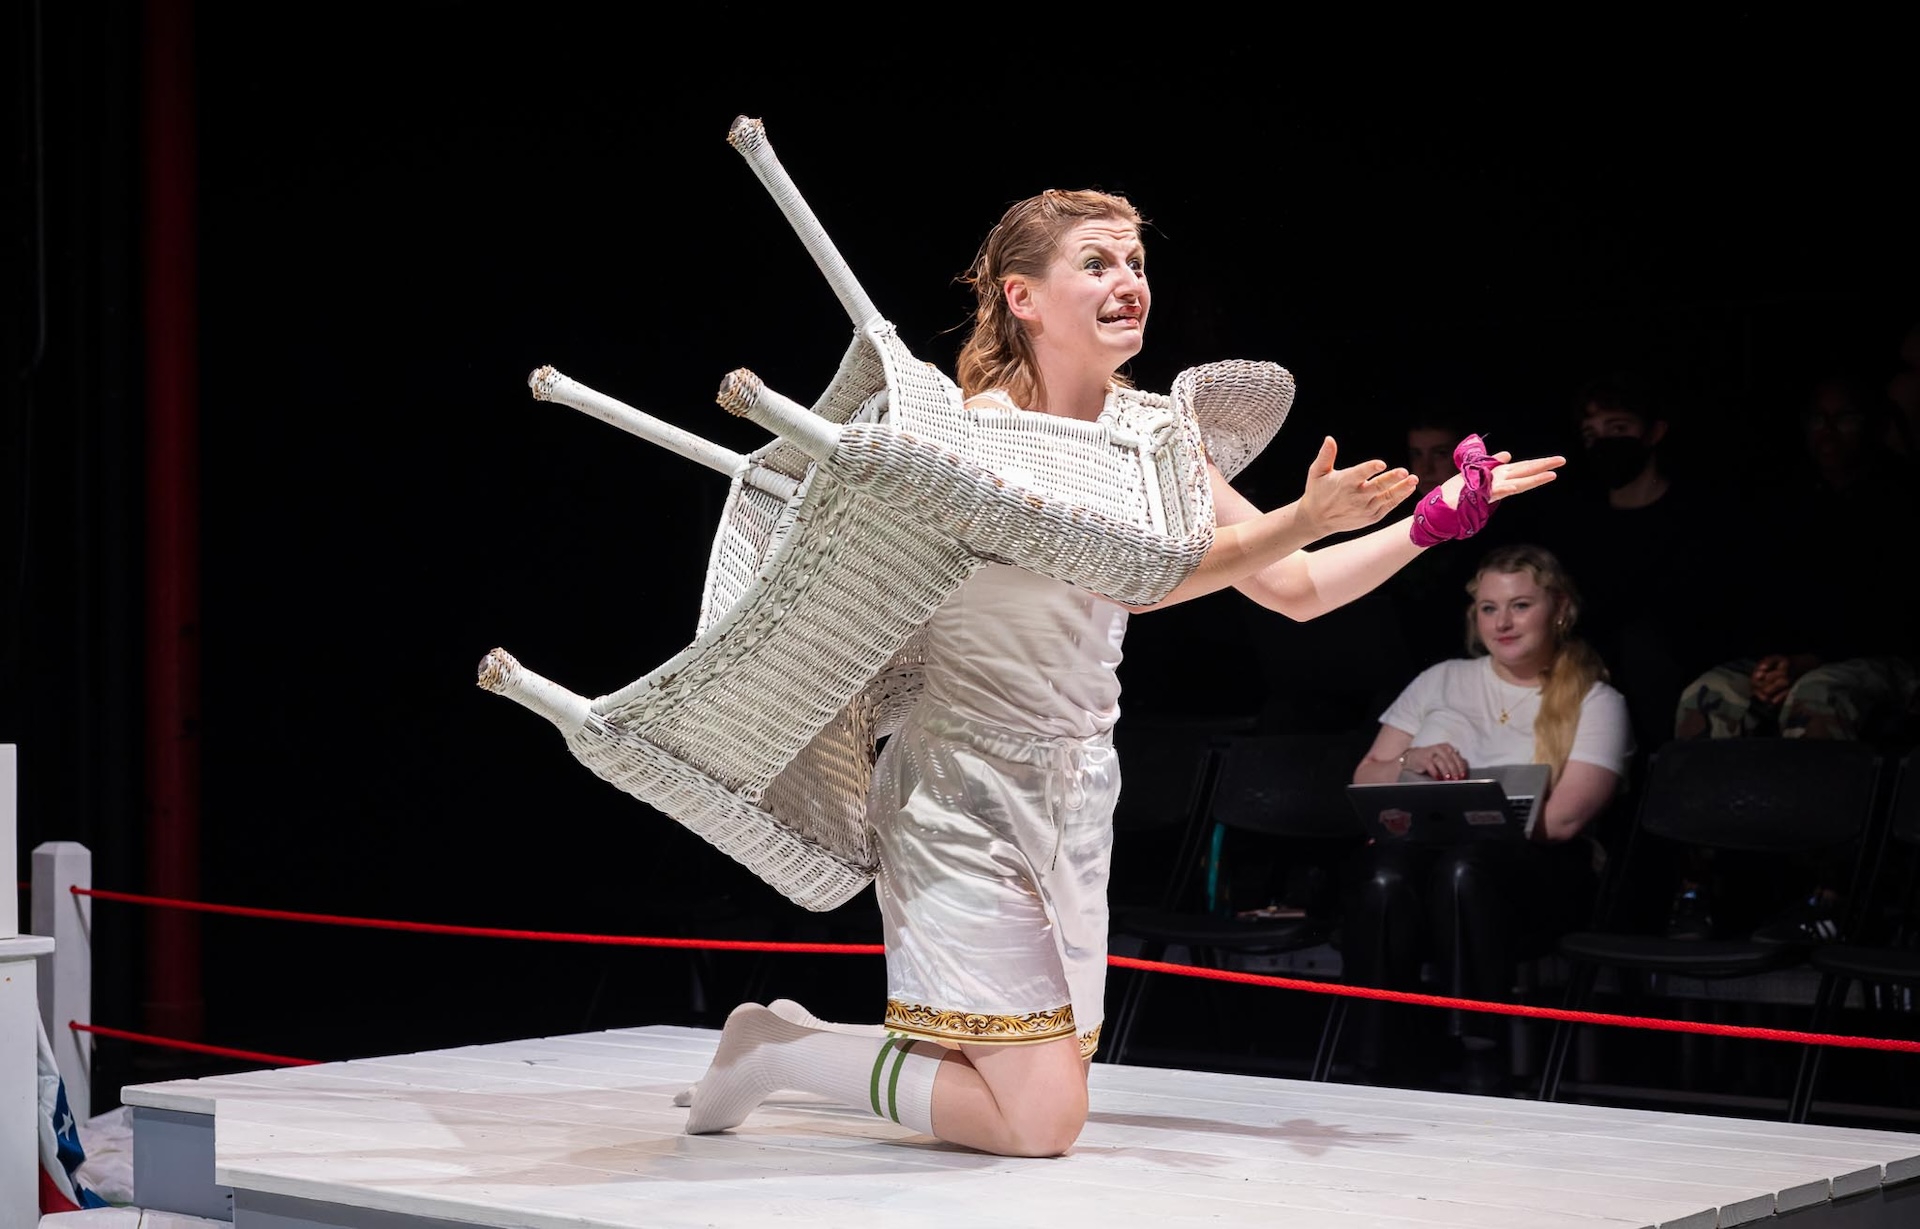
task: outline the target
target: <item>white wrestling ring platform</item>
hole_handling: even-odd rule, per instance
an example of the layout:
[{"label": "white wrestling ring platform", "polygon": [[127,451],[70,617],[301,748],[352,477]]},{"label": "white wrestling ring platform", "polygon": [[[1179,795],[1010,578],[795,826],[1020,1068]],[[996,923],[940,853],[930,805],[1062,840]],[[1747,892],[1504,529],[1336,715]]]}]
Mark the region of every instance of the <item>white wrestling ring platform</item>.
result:
[{"label": "white wrestling ring platform", "polygon": [[1798,1229],[1920,1225],[1920,1135],[1094,1063],[1091,1122],[1068,1157],[1041,1160],[999,1158],[947,1145],[877,1118],[797,1094],[776,1096],[731,1133],[689,1137],[671,1096],[702,1075],[718,1038],[717,1030],[653,1026],[131,1086],[121,1092],[133,1115],[135,1201],[145,1209],[232,1220],[236,1229],[422,1229],[455,1225],[523,1229],[950,1225],[1021,1226],[1259,1226],[1263,1229],[1540,1229],[1708,1229],[1761,1222]]}]

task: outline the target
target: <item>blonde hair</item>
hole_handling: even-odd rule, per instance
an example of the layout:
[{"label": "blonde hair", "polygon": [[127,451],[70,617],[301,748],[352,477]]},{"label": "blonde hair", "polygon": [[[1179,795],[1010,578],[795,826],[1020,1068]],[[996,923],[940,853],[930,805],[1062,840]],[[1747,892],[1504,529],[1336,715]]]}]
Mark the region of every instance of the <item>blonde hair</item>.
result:
[{"label": "blonde hair", "polygon": [[1599,654],[1584,640],[1571,634],[1580,614],[1580,595],[1569,574],[1553,552],[1534,544],[1519,543],[1495,547],[1485,555],[1466,587],[1471,599],[1466,614],[1466,643],[1469,656],[1481,656],[1489,652],[1479,636],[1476,616],[1477,596],[1481,578],[1491,573],[1504,574],[1527,573],[1555,605],[1551,624],[1556,650],[1544,673],[1538,715],[1534,723],[1534,761],[1549,765],[1552,784],[1558,782],[1575,739],[1583,699],[1596,681],[1608,680],[1609,674]]},{"label": "blonde hair", "polygon": [[[1077,223],[1090,219],[1113,220],[1141,228],[1143,217],[1125,197],[1101,191],[1049,189],[1011,205],[984,240],[968,272],[959,279],[973,288],[977,302],[970,334],[956,361],[957,382],[966,397],[991,389],[1003,389],[1017,405],[1032,407],[1042,403],[1044,391],[1025,329],[1007,306],[1003,284],[1011,275],[1043,280],[1056,256],[1061,237]],[[1115,383],[1128,383],[1116,375]]]}]

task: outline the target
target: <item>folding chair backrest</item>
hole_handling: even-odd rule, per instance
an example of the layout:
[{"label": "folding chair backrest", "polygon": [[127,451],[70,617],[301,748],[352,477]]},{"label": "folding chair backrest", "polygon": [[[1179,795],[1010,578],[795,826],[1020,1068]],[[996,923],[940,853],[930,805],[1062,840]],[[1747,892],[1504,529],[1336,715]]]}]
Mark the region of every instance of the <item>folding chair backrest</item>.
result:
[{"label": "folding chair backrest", "polygon": [[1208,837],[1204,852],[1206,907],[1217,909],[1285,900],[1295,905],[1321,898],[1336,880],[1338,863],[1363,844],[1363,836],[1344,788],[1373,735],[1345,732],[1257,733],[1222,739],[1207,819]]},{"label": "folding chair backrest", "polygon": [[1920,846],[1920,747],[1906,751],[1898,763],[1890,797],[1888,814],[1889,834],[1892,839],[1909,845]]},{"label": "folding chair backrest", "polygon": [[1216,824],[1243,831],[1319,839],[1359,838],[1359,828],[1345,790],[1368,742],[1355,732],[1245,735],[1223,740],[1219,773],[1213,793],[1211,817]]},{"label": "folding chair backrest", "polygon": [[1123,785],[1114,812],[1115,843],[1108,896],[1118,905],[1146,905],[1166,909],[1182,907],[1183,887],[1189,886],[1203,839],[1208,808],[1217,769],[1217,743],[1225,733],[1244,730],[1249,722],[1222,717],[1147,722],[1123,719],[1114,732]]},{"label": "folding chair backrest", "polygon": [[1790,854],[1836,848],[1860,839],[1872,818],[1881,769],[1881,754],[1869,743],[1836,740],[1756,738],[1679,740],[1663,745],[1650,760],[1638,813],[1640,830],[1687,844],[1736,851]]},{"label": "folding chair backrest", "polygon": [[1863,924],[1850,942],[1910,947],[1920,926],[1920,749],[1909,749],[1894,766],[1881,847],[1867,869],[1859,916]]}]

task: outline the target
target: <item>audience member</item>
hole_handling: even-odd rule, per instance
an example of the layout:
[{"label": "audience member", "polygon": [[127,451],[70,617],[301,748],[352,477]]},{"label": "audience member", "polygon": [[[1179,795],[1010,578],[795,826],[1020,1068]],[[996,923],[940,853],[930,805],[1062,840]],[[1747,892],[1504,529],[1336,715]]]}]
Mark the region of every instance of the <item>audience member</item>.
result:
[{"label": "audience member", "polygon": [[1672,709],[1685,683],[1714,661],[1719,648],[1714,641],[1729,580],[1721,566],[1721,532],[1708,530],[1722,515],[1727,499],[1672,458],[1674,424],[1685,417],[1670,384],[1638,372],[1620,371],[1588,380],[1577,388],[1570,404],[1581,447],[1569,459],[1566,487],[1523,531],[1553,550],[1580,580],[1586,601],[1583,633],[1607,664],[1612,682],[1626,697],[1637,749],[1642,757],[1672,736]]},{"label": "audience member", "polygon": [[[1476,559],[1472,553],[1428,551],[1409,563],[1376,589],[1319,621],[1320,627],[1289,629],[1285,636],[1255,627],[1249,634],[1261,650],[1275,700],[1262,720],[1270,728],[1371,729],[1378,714],[1420,670],[1464,651],[1457,618]],[[1404,419],[1407,470],[1419,481],[1416,497],[1457,474],[1453,453],[1468,433],[1446,405],[1427,401]],[[1481,532],[1482,543],[1506,541],[1501,531],[1509,514],[1502,512]],[[1251,620],[1271,622],[1272,614],[1256,607],[1244,613]],[[1308,679],[1324,680],[1310,690]]]},{"label": "audience member", "polygon": [[[1474,557],[1468,552],[1428,552],[1389,579],[1372,596],[1383,606],[1396,635],[1374,642],[1381,650],[1379,673],[1385,675],[1387,684],[1368,697],[1367,719],[1378,713],[1419,671],[1439,661],[1459,655],[1464,644],[1456,618],[1473,571]],[[1406,426],[1407,467],[1419,482],[1416,497],[1446,481],[1458,471],[1453,460],[1454,449],[1468,433],[1444,408],[1431,407],[1410,417]],[[1484,531],[1483,542],[1500,542],[1504,520],[1496,520]]]},{"label": "audience member", "polygon": [[[1461,779],[1482,768],[1529,763],[1547,764],[1551,781],[1529,839],[1432,846],[1375,842],[1368,846],[1357,882],[1346,891],[1340,942],[1344,975],[1358,985],[1415,988],[1423,961],[1432,960],[1445,994],[1482,1000],[1510,998],[1519,959],[1546,952],[1558,935],[1588,920],[1604,855],[1594,830],[1626,783],[1633,746],[1625,699],[1610,683],[1599,655],[1573,631],[1583,612],[1580,594],[1555,554],[1537,545],[1514,543],[1495,547],[1482,558],[1466,588],[1467,655],[1442,661],[1421,672],[1383,713],[1375,741],[1352,775],[1355,782],[1393,781],[1407,775],[1438,780]],[[1510,1068],[1503,1017],[1471,1012],[1450,1021],[1469,1091],[1497,1091]],[[1364,1002],[1355,1011],[1359,1067],[1373,1079],[1387,1073],[1396,1057],[1417,1052],[1413,1046],[1386,1046],[1384,1005]]]},{"label": "audience member", "polygon": [[[1799,414],[1800,463],[1767,484],[1764,502],[1746,530],[1754,544],[1741,636],[1727,636],[1724,659],[1688,683],[1675,707],[1675,738],[1768,736],[1896,741],[1911,734],[1920,687],[1920,612],[1899,583],[1890,583],[1885,542],[1913,515],[1917,487],[1886,443],[1892,408],[1876,380],[1831,373],[1815,381]],[[1760,933],[1785,940],[1837,938],[1839,901],[1831,868],[1815,868],[1820,883],[1785,916]],[[1714,934],[1714,879],[1709,865],[1697,859],[1676,900],[1670,934],[1700,937]]]},{"label": "audience member", "polygon": [[1454,450],[1469,432],[1450,414],[1435,411],[1415,414],[1408,422],[1406,430],[1407,468],[1417,481],[1415,497],[1422,497],[1457,472],[1453,459]]},{"label": "audience member", "polygon": [[1899,733],[1914,696],[1920,632],[1915,606],[1888,585],[1882,531],[1894,531],[1914,512],[1915,483],[1884,442],[1890,407],[1884,398],[1855,376],[1831,375],[1816,381],[1799,418],[1804,463],[1772,484],[1767,528],[1750,572],[1749,635],[1731,656],[1694,678],[1680,698],[1674,717],[1674,737],[1733,737],[1763,735],[1881,740]]}]

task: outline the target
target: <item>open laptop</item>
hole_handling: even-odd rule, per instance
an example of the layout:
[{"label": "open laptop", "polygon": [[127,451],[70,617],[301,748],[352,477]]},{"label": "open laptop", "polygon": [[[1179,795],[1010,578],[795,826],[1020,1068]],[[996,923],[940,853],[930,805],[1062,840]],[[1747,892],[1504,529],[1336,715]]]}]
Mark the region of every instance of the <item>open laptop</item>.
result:
[{"label": "open laptop", "polygon": [[1451,844],[1465,841],[1523,839],[1530,834],[1549,781],[1549,768],[1544,764],[1497,765],[1478,770],[1474,777],[1442,782],[1407,773],[1397,782],[1347,785],[1346,791],[1365,834],[1375,839],[1430,844]]}]

